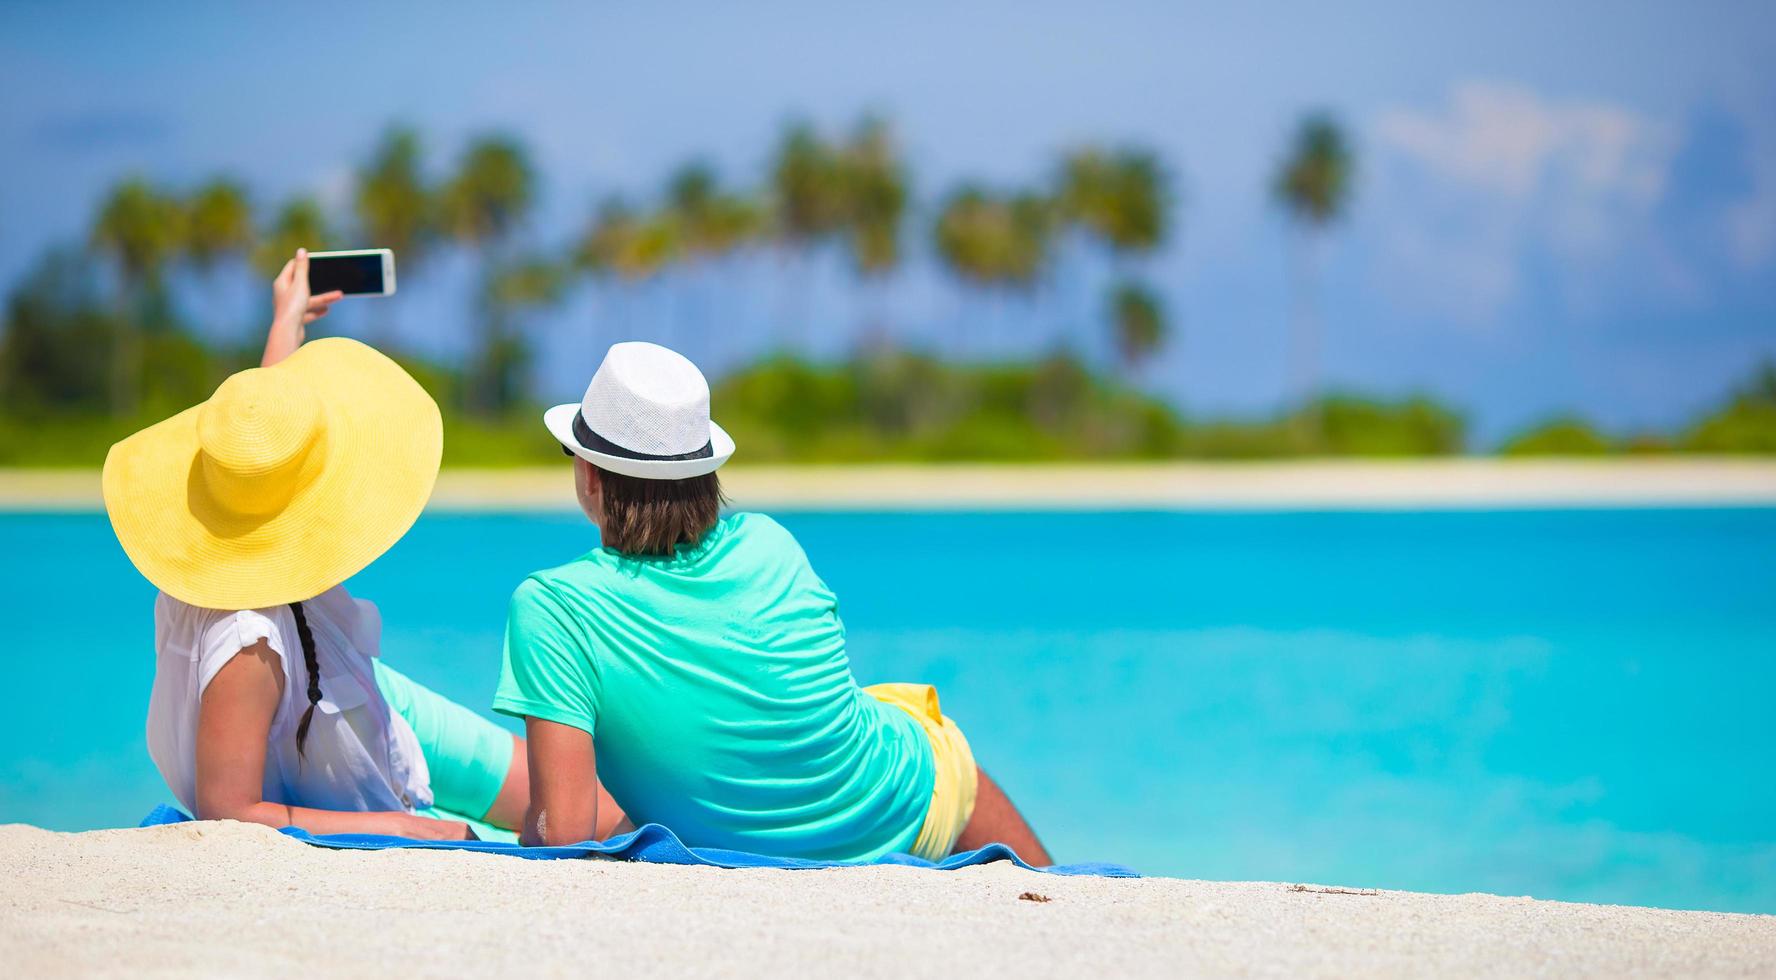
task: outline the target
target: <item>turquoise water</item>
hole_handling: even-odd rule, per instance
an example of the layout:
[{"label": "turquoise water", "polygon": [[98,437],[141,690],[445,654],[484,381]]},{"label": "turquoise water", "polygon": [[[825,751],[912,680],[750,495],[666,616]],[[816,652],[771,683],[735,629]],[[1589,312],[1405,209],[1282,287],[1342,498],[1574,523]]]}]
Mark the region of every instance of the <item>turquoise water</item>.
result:
[{"label": "turquoise water", "polygon": [[[779,514],[841,597],[860,680],[927,679],[1061,860],[1120,860],[1152,873],[1223,879],[1267,879],[1776,913],[1776,509],[1439,513]],[[66,829],[129,825],[167,796],[146,755],[141,728],[152,670],[151,589],[132,572],[101,515],[0,515],[0,583],[8,648],[0,726],[0,819]],[[350,587],[384,608],[386,657],[419,679],[480,708],[491,697],[505,598],[526,571],[592,546],[596,532],[571,516],[431,516]]]}]

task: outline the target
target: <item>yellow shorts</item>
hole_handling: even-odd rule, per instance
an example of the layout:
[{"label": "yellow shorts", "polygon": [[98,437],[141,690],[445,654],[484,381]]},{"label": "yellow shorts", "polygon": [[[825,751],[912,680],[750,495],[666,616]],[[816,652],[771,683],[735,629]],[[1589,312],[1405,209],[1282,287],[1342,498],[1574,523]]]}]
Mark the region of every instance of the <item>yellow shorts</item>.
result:
[{"label": "yellow shorts", "polygon": [[889,683],[869,686],[864,690],[879,701],[902,708],[918,721],[932,745],[935,764],[935,780],[931,803],[911,852],[915,856],[935,861],[943,859],[949,854],[972,815],[978,787],[978,771],[967,740],[954,722],[942,715],[936,690],[930,685],[906,683]]}]

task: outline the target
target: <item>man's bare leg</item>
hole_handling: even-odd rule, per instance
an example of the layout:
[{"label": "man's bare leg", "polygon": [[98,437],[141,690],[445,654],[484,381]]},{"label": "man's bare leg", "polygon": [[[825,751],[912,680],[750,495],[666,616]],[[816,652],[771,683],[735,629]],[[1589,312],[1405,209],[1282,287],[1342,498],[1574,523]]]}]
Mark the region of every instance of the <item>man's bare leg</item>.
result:
[{"label": "man's bare leg", "polygon": [[977,768],[978,786],[974,811],[954,847],[955,852],[974,850],[991,843],[1004,843],[1028,864],[1039,867],[1053,864],[1052,858],[1009,798],[985,773]]}]

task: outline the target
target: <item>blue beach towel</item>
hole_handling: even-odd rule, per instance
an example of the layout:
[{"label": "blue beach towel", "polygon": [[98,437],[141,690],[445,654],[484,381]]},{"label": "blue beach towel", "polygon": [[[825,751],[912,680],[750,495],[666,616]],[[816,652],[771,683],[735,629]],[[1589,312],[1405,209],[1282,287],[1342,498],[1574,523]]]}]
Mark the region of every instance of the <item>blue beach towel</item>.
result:
[{"label": "blue beach towel", "polygon": [[[540,860],[575,858],[601,855],[629,861],[728,868],[813,869],[858,866],[854,863],[781,858],[714,848],[692,848],[680,841],[672,831],[658,824],[649,824],[602,842],[593,841],[558,847],[524,847],[509,843],[486,841],[426,841],[392,836],[365,834],[313,835],[299,828],[285,827],[279,832],[308,844],[337,849],[374,850],[397,848],[473,851]],[[1022,861],[1010,848],[1000,843],[953,855],[938,863],[904,854],[891,854],[868,864],[891,865],[950,870],[1004,860],[1026,869],[1052,874],[1130,878],[1141,877],[1133,869],[1110,863],[1084,863],[1035,868]],[[192,818],[174,807],[163,804],[156,807],[139,825],[143,827],[189,822]]]}]

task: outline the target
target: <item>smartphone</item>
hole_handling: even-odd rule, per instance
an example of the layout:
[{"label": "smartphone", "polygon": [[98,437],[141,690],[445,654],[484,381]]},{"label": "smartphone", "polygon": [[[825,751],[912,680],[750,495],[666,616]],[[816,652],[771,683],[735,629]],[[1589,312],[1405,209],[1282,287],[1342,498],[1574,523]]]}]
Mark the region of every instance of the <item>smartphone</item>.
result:
[{"label": "smartphone", "polygon": [[317,295],[337,290],[349,295],[393,295],[396,291],[395,263],[392,249],[379,249],[309,252],[309,284],[311,294]]}]

